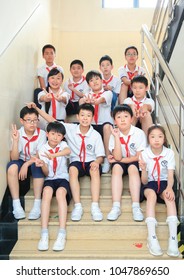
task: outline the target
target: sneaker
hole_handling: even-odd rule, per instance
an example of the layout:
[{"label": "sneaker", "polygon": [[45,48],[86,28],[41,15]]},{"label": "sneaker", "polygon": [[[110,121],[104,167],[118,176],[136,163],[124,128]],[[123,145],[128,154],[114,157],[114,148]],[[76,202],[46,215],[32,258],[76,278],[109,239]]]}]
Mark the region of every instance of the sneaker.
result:
[{"label": "sneaker", "polygon": [[49,246],[49,242],[48,238],[49,240],[48,234],[43,234],[41,237],[41,238],[38,244],[38,250],[40,251],[44,251],[48,250]]},{"label": "sneaker", "polygon": [[37,208],[33,207],[29,214],[28,219],[31,220],[35,220],[40,218],[41,214],[41,212],[39,208]]},{"label": "sneaker", "polygon": [[74,207],[74,208],[71,214],[71,220],[74,221],[80,221],[82,217],[83,213],[83,208],[81,207]]},{"label": "sneaker", "polygon": [[163,255],[163,253],[158,241],[157,237],[155,236],[152,238],[148,238],[147,242],[147,246],[149,250],[150,253],[155,256],[159,256]]},{"label": "sneaker", "polygon": [[91,207],[91,211],[92,219],[95,221],[102,221],[103,219],[103,215],[99,207],[93,207],[92,209]]},{"label": "sneaker", "polygon": [[168,244],[167,255],[174,257],[178,257],[180,253],[178,249],[178,241],[174,239],[170,238],[169,237]]},{"label": "sneaker", "polygon": [[104,162],[102,168],[102,173],[108,173],[110,170],[110,164],[106,158],[105,157]]},{"label": "sneaker", "polygon": [[133,213],[133,217],[134,221],[143,221],[144,219],[143,212],[142,214],[142,209],[139,207],[133,207],[132,209]]},{"label": "sneaker", "polygon": [[53,250],[56,251],[60,251],[64,250],[66,242],[66,236],[63,234],[59,233],[55,242],[53,246]]},{"label": "sneaker", "polygon": [[114,221],[118,219],[118,218],[121,214],[121,209],[118,207],[112,207],[111,211],[109,212],[107,216],[107,220]]},{"label": "sneaker", "polygon": [[13,210],[13,214],[16,220],[17,219],[24,219],[26,217],[24,209],[20,206],[21,207],[18,207]]}]

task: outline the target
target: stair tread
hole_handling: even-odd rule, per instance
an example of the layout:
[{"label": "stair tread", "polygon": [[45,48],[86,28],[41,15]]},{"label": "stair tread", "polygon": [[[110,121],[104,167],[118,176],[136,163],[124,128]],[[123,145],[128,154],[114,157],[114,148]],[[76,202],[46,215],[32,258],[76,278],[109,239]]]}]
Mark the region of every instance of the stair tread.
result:
[{"label": "stair tread", "polygon": [[[10,259],[21,258],[27,259],[34,257],[34,259],[60,259],[64,258],[71,259],[75,258],[80,259],[80,258],[93,259],[102,259],[100,258],[111,259],[115,258],[124,259],[134,259],[138,258],[147,259],[151,259],[155,258],[155,257],[150,254],[147,248],[146,241],[141,239],[138,241],[130,239],[131,240],[100,240],[102,239],[94,240],[88,240],[86,241],[75,239],[71,240],[67,240],[65,250],[61,252],[53,252],[52,247],[55,240],[50,240],[49,245],[49,250],[45,252],[41,252],[37,250],[38,240],[32,240],[30,243],[30,240],[22,240],[16,244],[10,256]],[[161,239],[160,244],[164,251],[164,255],[158,259],[171,259],[165,252],[167,248],[167,241]]]}]

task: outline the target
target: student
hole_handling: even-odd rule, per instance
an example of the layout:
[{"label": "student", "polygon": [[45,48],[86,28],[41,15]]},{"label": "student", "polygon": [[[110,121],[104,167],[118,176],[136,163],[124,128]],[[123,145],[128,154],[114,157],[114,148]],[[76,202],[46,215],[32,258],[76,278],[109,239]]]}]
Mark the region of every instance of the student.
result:
[{"label": "student", "polygon": [[108,173],[110,169],[110,165],[107,158],[108,158],[109,152],[108,146],[110,134],[111,134],[111,127],[113,123],[113,120],[111,116],[111,111],[112,93],[110,90],[106,91],[104,91],[103,86],[102,76],[100,72],[98,71],[93,70],[88,72],[86,76],[86,80],[88,84],[91,89],[90,93],[85,95],[81,100],[81,103],[89,103],[93,105],[95,110],[94,117],[93,127],[100,133],[103,139],[104,143],[106,157],[105,157],[103,166],[102,171],[104,173]]},{"label": "student", "polygon": [[132,108],[133,114],[133,125],[137,125],[138,121],[140,122],[141,126],[146,135],[148,129],[153,123],[151,114],[154,110],[155,104],[152,98],[147,98],[148,82],[147,78],[143,76],[140,76],[142,75],[134,77],[131,81],[131,86],[133,93],[133,97],[129,97],[124,100],[123,104],[128,104]]},{"label": "student", "polygon": [[89,88],[86,82],[85,76],[83,75],[84,71],[84,66],[82,61],[77,59],[75,60],[73,60],[70,65],[70,71],[72,76],[64,83],[64,90],[70,94],[70,100],[66,108],[67,115],[77,114],[79,105],[79,99],[83,97],[84,93],[88,93],[89,92]]},{"label": "student", "polygon": [[47,127],[47,133],[46,133],[48,140],[46,144],[42,146],[39,152],[39,158],[41,159],[36,159],[36,166],[41,167],[44,174],[46,176],[45,179],[42,196],[41,215],[41,238],[38,244],[38,250],[44,251],[49,249],[49,241],[48,226],[51,202],[53,195],[56,196],[57,201],[58,205],[59,225],[59,229],[57,238],[53,246],[53,251],[60,251],[64,249],[66,241],[66,230],[67,210],[67,206],[71,199],[71,193],[69,183],[69,177],[67,165],[67,161],[66,156],[70,155],[70,150],[67,144],[63,139],[66,132],[64,127],[61,123],[57,122],[50,122]]},{"label": "student", "polygon": [[[45,90],[41,91],[38,95],[38,101],[41,106],[41,109],[46,111],[49,114],[53,116],[53,118],[59,121],[64,121],[66,117],[66,107],[68,103],[69,99],[69,95],[67,92],[63,92],[62,88],[61,87],[64,77],[63,73],[59,70],[59,69],[55,68],[49,72],[48,77],[48,86]],[[45,129],[46,125],[45,121],[42,118],[41,122],[42,128]]]},{"label": "student", "polygon": [[[71,219],[74,221],[79,221],[82,217],[83,213],[83,209],[80,198],[80,186],[78,177],[83,177],[81,176],[87,175],[91,177],[91,194],[92,198],[91,211],[92,219],[95,221],[100,221],[103,219],[103,215],[101,211],[99,206],[100,186],[101,164],[105,155],[102,139],[100,135],[91,125],[92,120],[94,115],[94,107],[90,104],[83,104],[79,106],[78,111],[77,118],[80,124],[74,124],[64,123],[66,131],[66,139],[71,150],[69,170],[70,185],[74,202],[74,208],[71,215]],[[27,105],[36,107],[36,110],[49,122],[54,121],[53,117],[49,115],[45,112],[41,110],[32,102]]]},{"label": "student", "polygon": [[35,89],[34,94],[34,101],[37,105],[39,107],[37,96],[39,92],[46,88],[48,86],[48,82],[47,77],[49,73],[52,69],[57,67],[58,70],[64,74],[63,68],[54,62],[56,54],[56,50],[54,46],[50,44],[46,44],[42,49],[42,54],[44,61],[45,59],[45,64],[41,65],[43,66],[38,67],[37,72],[38,81],[40,86],[39,88]]},{"label": "student", "polygon": [[121,86],[121,80],[117,77],[112,74],[113,64],[112,58],[110,56],[106,55],[104,55],[100,60],[99,62],[100,70],[102,73],[103,83],[103,87],[105,91],[112,91],[113,95],[111,106],[111,110],[112,112],[117,102],[117,99],[119,95]]},{"label": "student", "polygon": [[139,161],[139,166],[142,172],[141,173],[142,188],[141,189],[141,201],[146,199],[146,221],[148,232],[148,237],[147,241],[149,250],[152,255],[159,256],[163,254],[162,250],[157,239],[155,227],[157,226],[157,222],[155,216],[155,212],[156,202],[165,203],[167,208],[167,217],[166,222],[168,223],[169,231],[169,236],[167,254],[170,256],[175,257],[179,256],[177,236],[177,226],[178,222],[175,201],[175,195],[173,191],[174,177],[175,163],[174,152],[170,149],[167,148],[167,143],[165,131],[163,127],[158,125],[152,125],[148,130],[148,136],[147,136],[149,145],[141,154]]},{"label": "student", "polygon": [[40,216],[41,194],[44,180],[44,176],[40,167],[36,167],[32,158],[32,156],[38,156],[38,150],[45,144],[46,140],[46,136],[44,131],[37,127],[38,121],[38,112],[33,108],[23,107],[20,112],[20,122],[23,126],[17,131],[16,125],[12,125],[12,145],[11,149],[10,154],[11,161],[7,164],[7,178],[8,184],[13,201],[13,214],[16,219],[21,219],[25,218],[25,213],[21,205],[19,195],[19,180],[23,181],[28,177],[28,173],[31,172],[33,178],[33,182],[34,196],[35,198],[33,207],[29,215],[28,219],[38,219]]},{"label": "student", "polygon": [[129,184],[130,192],[132,200],[132,205],[133,219],[136,221],[141,221],[144,219],[141,208],[139,203],[140,193],[140,185],[141,185],[139,172],[138,165],[138,158],[140,153],[146,146],[146,137],[144,132],[140,129],[132,125],[133,113],[131,109],[128,105],[119,105],[114,108],[113,115],[115,124],[118,128],[112,129],[112,134],[110,137],[109,145],[109,149],[112,154],[109,156],[109,160],[112,164],[112,200],[113,204],[112,208],[107,217],[107,219],[112,221],[117,220],[121,213],[121,200],[123,188],[123,183],[122,176],[129,174]]},{"label": "student", "polygon": [[121,89],[119,96],[119,104],[122,104],[124,100],[128,97],[132,97],[131,82],[131,81],[135,76],[140,75],[145,75],[145,71],[143,67],[137,66],[136,63],[138,59],[138,51],[136,47],[134,46],[130,46],[125,49],[125,59],[127,62],[128,63],[118,69],[119,77],[120,78],[122,82]]}]

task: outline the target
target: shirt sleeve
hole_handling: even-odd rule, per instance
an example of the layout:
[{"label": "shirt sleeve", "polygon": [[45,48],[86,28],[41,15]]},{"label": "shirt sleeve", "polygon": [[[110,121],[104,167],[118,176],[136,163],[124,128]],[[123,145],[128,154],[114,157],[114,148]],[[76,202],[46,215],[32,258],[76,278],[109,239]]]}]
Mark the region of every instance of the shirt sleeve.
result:
[{"label": "shirt sleeve", "polygon": [[106,103],[101,103],[100,105],[106,106],[110,106],[111,105],[113,94],[112,96],[112,91],[105,91],[102,95],[103,98],[105,98]]},{"label": "shirt sleeve", "polygon": [[111,154],[114,149],[114,137],[111,133],[109,140],[109,152],[110,150]]},{"label": "shirt sleeve", "polygon": [[176,170],[175,169],[175,156],[173,150],[169,149],[168,148],[169,153],[168,158],[168,169]]},{"label": "shirt sleeve", "polygon": [[105,151],[103,142],[100,133],[99,136],[98,134],[96,138],[95,149],[95,153],[96,157],[101,157],[99,156],[105,157]]},{"label": "shirt sleeve", "polygon": [[41,130],[40,129],[40,134],[38,140],[37,150],[38,152],[41,148],[46,142],[46,135],[45,131]]},{"label": "shirt sleeve", "polygon": [[124,67],[120,67],[118,71],[119,77],[121,80],[123,77],[127,77],[127,73],[125,68]]}]

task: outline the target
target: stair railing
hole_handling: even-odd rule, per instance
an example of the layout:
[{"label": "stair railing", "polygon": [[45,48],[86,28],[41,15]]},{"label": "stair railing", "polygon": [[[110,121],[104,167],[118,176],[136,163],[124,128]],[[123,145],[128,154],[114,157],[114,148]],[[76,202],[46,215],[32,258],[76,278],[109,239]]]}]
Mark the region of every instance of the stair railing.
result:
[{"label": "stair railing", "polygon": [[[178,215],[182,220],[184,217],[184,98],[183,94],[174,77],[168,64],[164,59],[161,53],[157,43],[153,36],[148,29],[147,25],[143,25],[141,30],[142,40],[142,65],[145,69],[148,77],[150,81],[150,84],[155,95],[155,100],[156,110],[155,108],[157,122],[159,122],[159,112],[161,111],[168,130],[174,143],[174,147],[177,152],[179,160],[178,168],[176,168],[177,187],[180,194],[179,204],[178,211]],[[162,104],[162,101],[159,95],[160,90],[162,90],[164,97],[168,104],[177,125],[179,132],[179,137],[176,137],[176,134],[173,130],[173,126],[171,122],[170,117]],[[167,90],[166,90],[162,79],[160,75],[160,68],[164,73],[164,79],[167,79],[169,85],[172,89],[179,105],[179,110],[176,110],[171,97]]]}]

